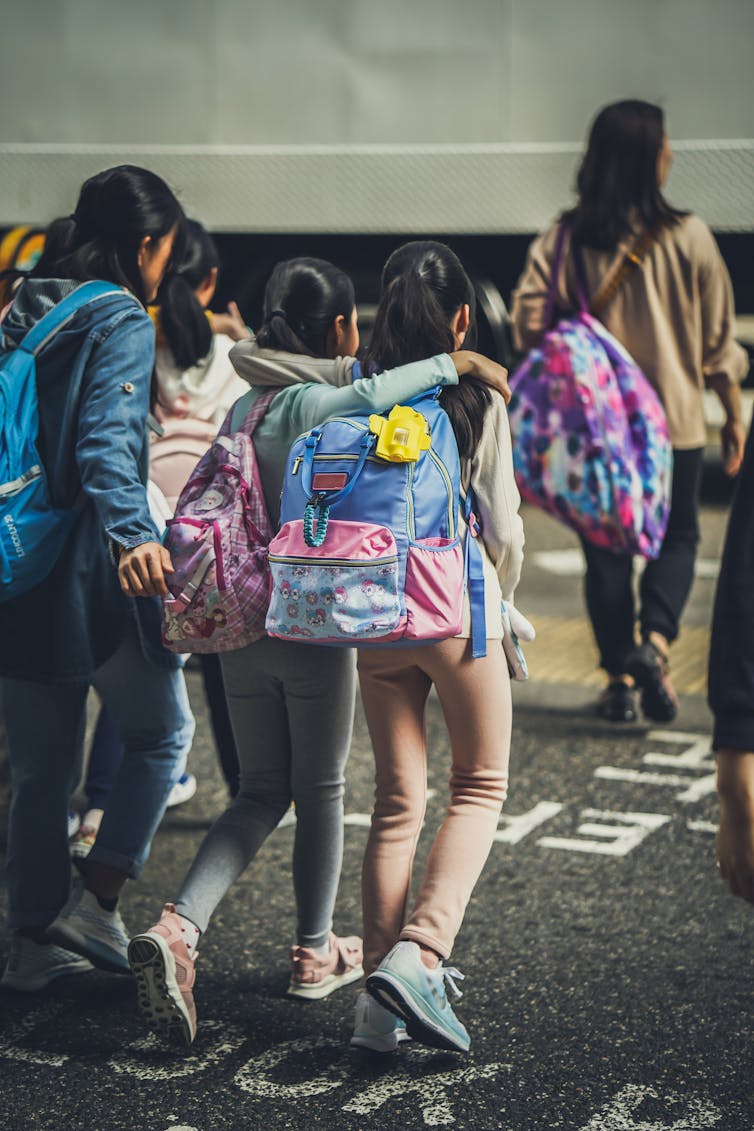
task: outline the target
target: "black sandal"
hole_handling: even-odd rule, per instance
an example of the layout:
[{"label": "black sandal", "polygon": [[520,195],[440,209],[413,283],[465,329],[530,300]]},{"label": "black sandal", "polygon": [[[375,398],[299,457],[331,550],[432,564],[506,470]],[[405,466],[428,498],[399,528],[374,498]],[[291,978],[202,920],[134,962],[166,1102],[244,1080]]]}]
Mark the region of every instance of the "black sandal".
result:
[{"label": "black sandal", "polygon": [[618,723],[628,723],[637,721],[638,715],[636,691],[622,680],[612,680],[601,694],[596,706],[597,716],[607,721]]},{"label": "black sandal", "polygon": [[626,663],[626,670],[634,679],[636,684],[641,690],[641,709],[645,716],[652,721],[660,723],[668,723],[674,720],[678,712],[678,698],[670,680],[668,658],[648,639],[639,647],[633,650]]}]

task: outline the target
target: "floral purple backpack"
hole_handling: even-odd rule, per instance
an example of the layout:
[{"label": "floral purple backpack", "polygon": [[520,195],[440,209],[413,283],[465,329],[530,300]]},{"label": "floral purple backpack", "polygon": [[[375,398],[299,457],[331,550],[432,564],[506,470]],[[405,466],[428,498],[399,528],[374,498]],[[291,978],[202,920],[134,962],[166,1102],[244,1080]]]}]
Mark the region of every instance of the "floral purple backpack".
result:
[{"label": "floral purple backpack", "polygon": [[[513,395],[508,411],[513,440],[514,469],[521,496],[565,523],[592,543],[617,553],[656,558],[660,550],[668,521],[672,475],[672,452],[664,410],[657,394],[626,350],[590,311],[586,296],[585,277],[578,250],[574,249],[580,311],[552,325],[557,281],[568,227],[563,224],[558,235],[545,311],[546,331],[538,348],[531,350],[510,380]],[[593,313],[604,308],[632,269],[640,264],[653,239],[650,233],[643,238],[615,275],[600,291],[590,306]]]},{"label": "floral purple backpack", "polygon": [[166,579],[171,595],[163,601],[163,642],[172,652],[213,653],[236,650],[262,637],[269,598],[268,545],[274,533],[266,508],[252,438],[276,391],[260,395],[237,427],[233,427],[239,401],[229,412],[213,444],[198,463],[178,498],[174,517],[168,521],[164,542],[176,571]]}]

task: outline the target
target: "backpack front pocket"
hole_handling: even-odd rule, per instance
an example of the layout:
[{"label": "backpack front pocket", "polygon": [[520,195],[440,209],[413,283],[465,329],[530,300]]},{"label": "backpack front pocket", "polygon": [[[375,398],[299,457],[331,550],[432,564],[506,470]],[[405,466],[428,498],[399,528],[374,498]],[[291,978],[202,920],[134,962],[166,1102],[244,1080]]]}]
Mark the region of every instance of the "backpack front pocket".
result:
[{"label": "backpack front pocket", "polygon": [[405,640],[437,640],[454,636],[461,632],[463,621],[464,563],[463,548],[458,539],[429,538],[409,544],[405,580],[405,599],[408,619]]},{"label": "backpack front pocket", "polygon": [[406,619],[400,608],[398,577],[398,551],[393,535],[386,528],[366,523],[330,520],[322,546],[306,545],[302,519],[285,523],[270,545],[271,597],[265,628],[269,635],[287,639],[303,638],[339,644],[370,642],[394,633]]}]

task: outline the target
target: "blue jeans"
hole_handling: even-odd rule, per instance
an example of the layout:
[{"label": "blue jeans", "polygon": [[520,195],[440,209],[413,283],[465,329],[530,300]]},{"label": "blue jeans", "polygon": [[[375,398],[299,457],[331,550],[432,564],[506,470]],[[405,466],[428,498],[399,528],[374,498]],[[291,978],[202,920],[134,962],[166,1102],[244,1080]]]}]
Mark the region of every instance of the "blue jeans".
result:
[{"label": "blue jeans", "polygon": [[[10,753],[12,797],[9,817],[7,867],[10,928],[48,926],[65,904],[70,893],[71,869],[67,831],[68,803],[79,777],[89,684],[47,685],[5,678],[2,682],[3,703]],[[161,667],[145,659],[133,625],[118,649],[92,677],[91,683],[109,709],[125,749],[90,860],[113,867],[131,878],[137,878],[148,856],[151,840],[160,822],[172,786],[182,774],[195,729],[182,671]]]}]

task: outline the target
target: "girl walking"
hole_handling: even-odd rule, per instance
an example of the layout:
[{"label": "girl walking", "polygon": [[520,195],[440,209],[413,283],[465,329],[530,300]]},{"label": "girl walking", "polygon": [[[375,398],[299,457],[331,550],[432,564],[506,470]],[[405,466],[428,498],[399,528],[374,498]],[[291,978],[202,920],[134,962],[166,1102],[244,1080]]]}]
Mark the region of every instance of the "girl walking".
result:
[{"label": "girl walking", "polygon": [[610,333],[623,344],[656,390],[665,409],[674,455],[671,508],[666,535],[658,559],[648,562],[641,579],[638,621],[641,643],[637,645],[632,556],[616,554],[582,540],[586,563],[585,592],[587,608],[608,683],[596,707],[599,716],[617,723],[637,719],[636,686],[641,690],[641,710],[652,721],[669,722],[675,717],[679,703],[670,678],[669,654],[692,583],[698,536],[698,499],[706,431],[702,397],[706,386],[718,394],[725,412],[722,441],[726,473],[734,476],[741,465],[744,443],[739,386],[749,367],[744,350],[735,342],[733,298],[729,276],[711,232],[699,217],[672,207],[661,193],[673,159],[661,108],[640,100],[626,100],[603,107],[594,120],[577,179],[578,202],[533,243],[512,301],[512,318],[521,343],[528,349],[537,344],[543,332],[547,296],[560,229],[567,224],[562,267],[556,281],[556,306],[560,315],[579,309],[577,262],[582,264],[587,297],[594,296],[617,275],[628,257],[640,260],[599,315]]},{"label": "girl walking", "polygon": [[[56,506],[77,508],[77,516],[62,553],[46,579],[22,596],[0,603],[0,676],[10,751],[12,797],[9,820],[7,868],[11,951],[1,984],[19,990],[37,990],[62,975],[97,967],[128,973],[127,935],[116,904],[126,879],[138,877],[173,784],[180,777],[193,734],[193,722],[178,661],[161,647],[159,597],[166,594],[165,574],[173,568],[149,513],[146,489],[147,449],[146,429],[154,355],[154,330],[144,305],[153,301],[175,249],[183,214],[176,197],[159,177],[144,169],[124,165],[96,175],[83,185],[74,214],[50,225],[43,257],[21,286],[2,325],[4,349],[14,349],[45,314],[89,279],[112,283],[111,292],[82,307],[36,354],[40,451]],[[96,842],[71,892],[71,862],[68,850],[68,800],[77,781],[88,688],[95,687],[115,721],[125,751]]]},{"label": "girl walking", "polygon": [[[484,559],[487,653],[483,659],[471,658],[469,602],[465,597],[464,629],[459,637],[420,647],[361,649],[357,660],[361,692],[377,768],[375,804],[363,868],[363,918],[366,989],[357,1002],[353,1044],[387,1052],[408,1034],[428,1045],[467,1051],[470,1037],[448,1002],[446,984],[454,990],[458,972],[441,964],[449,958],[469,900],[488,855],[507,788],[511,722],[510,680],[502,645],[501,597],[510,602],[522,566],[523,533],[513,472],[510,435],[503,397],[473,381],[442,391],[440,399],[451,420],[461,456],[462,492],[473,490]],[[382,294],[366,365],[371,370],[400,365],[461,346],[470,327],[474,306],[473,288],[459,260],[447,246],[433,242],[415,242],[398,249],[386,262],[382,278]],[[433,843],[413,906],[409,907],[413,858],[425,815],[427,785],[426,702],[434,685],[448,729],[452,758],[449,806]]]}]

